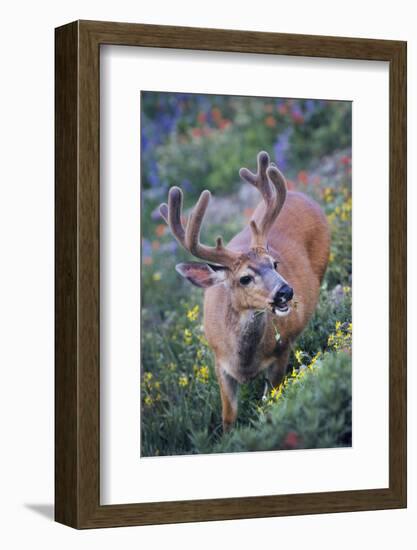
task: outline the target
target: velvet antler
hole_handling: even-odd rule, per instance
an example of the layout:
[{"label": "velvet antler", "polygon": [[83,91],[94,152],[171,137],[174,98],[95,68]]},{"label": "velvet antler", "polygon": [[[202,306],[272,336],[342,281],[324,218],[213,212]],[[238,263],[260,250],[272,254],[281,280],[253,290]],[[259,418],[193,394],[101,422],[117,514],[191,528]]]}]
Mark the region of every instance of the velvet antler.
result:
[{"label": "velvet antler", "polygon": [[252,235],[251,248],[266,248],[267,237],[270,230],[284,204],[287,191],[287,186],[286,181],[283,175],[276,166],[270,163],[269,155],[262,150],[257,157],[257,173],[255,174],[246,168],[241,168],[239,172],[241,178],[251,184],[258,189],[263,198],[265,206],[263,213],[257,220],[251,219],[250,224]]}]

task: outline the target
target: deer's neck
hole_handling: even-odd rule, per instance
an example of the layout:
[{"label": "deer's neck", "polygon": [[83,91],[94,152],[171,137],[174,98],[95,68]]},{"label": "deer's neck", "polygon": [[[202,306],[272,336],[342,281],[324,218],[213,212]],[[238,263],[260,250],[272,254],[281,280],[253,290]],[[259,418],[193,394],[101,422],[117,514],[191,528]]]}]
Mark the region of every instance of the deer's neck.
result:
[{"label": "deer's neck", "polygon": [[256,376],[259,371],[263,356],[264,341],[266,326],[266,313],[254,310],[247,310],[239,313],[232,310],[231,315],[236,317],[233,320],[235,342],[235,356],[233,362],[233,366],[240,378],[245,379],[250,379]]}]

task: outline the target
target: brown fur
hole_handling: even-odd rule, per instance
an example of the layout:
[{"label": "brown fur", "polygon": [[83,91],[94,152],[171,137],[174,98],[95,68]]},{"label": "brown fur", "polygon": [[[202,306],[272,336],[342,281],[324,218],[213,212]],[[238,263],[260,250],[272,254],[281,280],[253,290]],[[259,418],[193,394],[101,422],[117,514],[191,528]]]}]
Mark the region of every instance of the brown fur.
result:
[{"label": "brown fur", "polygon": [[[241,253],[240,260],[229,272],[227,284],[209,287],[205,292],[204,309],[204,324],[206,337],[216,357],[216,369],[221,390],[223,409],[223,421],[225,430],[232,425],[237,416],[236,397],[237,388],[224,381],[224,372],[231,378],[239,382],[245,382],[266,368],[271,384],[277,385],[286,371],[291,344],[304,328],[311,317],[317,304],[320,286],[328,263],[330,239],[327,221],[319,206],[311,199],[300,193],[288,192],[284,205],[268,234],[268,252],[262,249],[250,251],[251,233],[248,227],[234,237],[227,247],[233,251]],[[267,289],[259,285],[251,289],[242,287],[238,281],[249,265],[256,267],[271,259],[279,261],[277,270],[294,290],[293,308],[286,317],[276,317],[269,308]],[[249,364],[242,361],[242,331],[245,336],[245,345],[254,346]],[[252,318],[255,309],[267,311],[258,315],[265,316],[261,334]],[[263,201],[257,208],[254,215],[255,222],[263,216],[265,206]],[[277,345],[276,330],[281,335]],[[250,342],[252,336],[256,341]]]}]

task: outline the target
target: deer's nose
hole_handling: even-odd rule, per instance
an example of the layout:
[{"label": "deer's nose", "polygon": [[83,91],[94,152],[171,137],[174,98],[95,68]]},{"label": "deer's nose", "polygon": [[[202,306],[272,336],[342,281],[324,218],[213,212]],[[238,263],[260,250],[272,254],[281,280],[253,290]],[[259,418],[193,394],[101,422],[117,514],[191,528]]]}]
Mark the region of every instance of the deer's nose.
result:
[{"label": "deer's nose", "polygon": [[289,285],[285,284],[284,283],[277,291],[274,296],[274,302],[278,304],[283,303],[290,301],[293,297],[293,290]]}]

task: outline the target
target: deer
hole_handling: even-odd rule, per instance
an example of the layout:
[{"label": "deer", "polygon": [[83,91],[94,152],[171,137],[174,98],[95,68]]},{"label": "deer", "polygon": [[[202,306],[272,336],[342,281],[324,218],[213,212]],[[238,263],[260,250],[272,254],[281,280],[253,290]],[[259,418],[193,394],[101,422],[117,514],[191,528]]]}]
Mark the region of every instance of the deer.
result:
[{"label": "deer", "polygon": [[257,154],[257,173],[242,167],[239,172],[240,178],[258,189],[262,199],[255,209],[249,223],[225,245],[221,236],[217,237],[215,246],[208,246],[200,242],[201,227],[212,194],[207,190],[203,191],[185,223],[182,215],[183,193],[178,186],[171,187],[168,194],[168,203],[161,204],[159,210],[174,237],[182,247],[201,262],[190,261],[176,265],[177,272],[191,283],[204,290],[204,333],[215,359],[215,370],[221,395],[223,432],[228,432],[235,425],[238,414],[238,388],[264,372],[272,387],[277,387],[286,375],[291,351],[295,341],[312,317],[318,301],[320,289],[329,259],[330,235],[327,219],[317,202],[301,192],[289,191],[285,177],[275,164],[270,162],[268,152],[262,151]]}]

